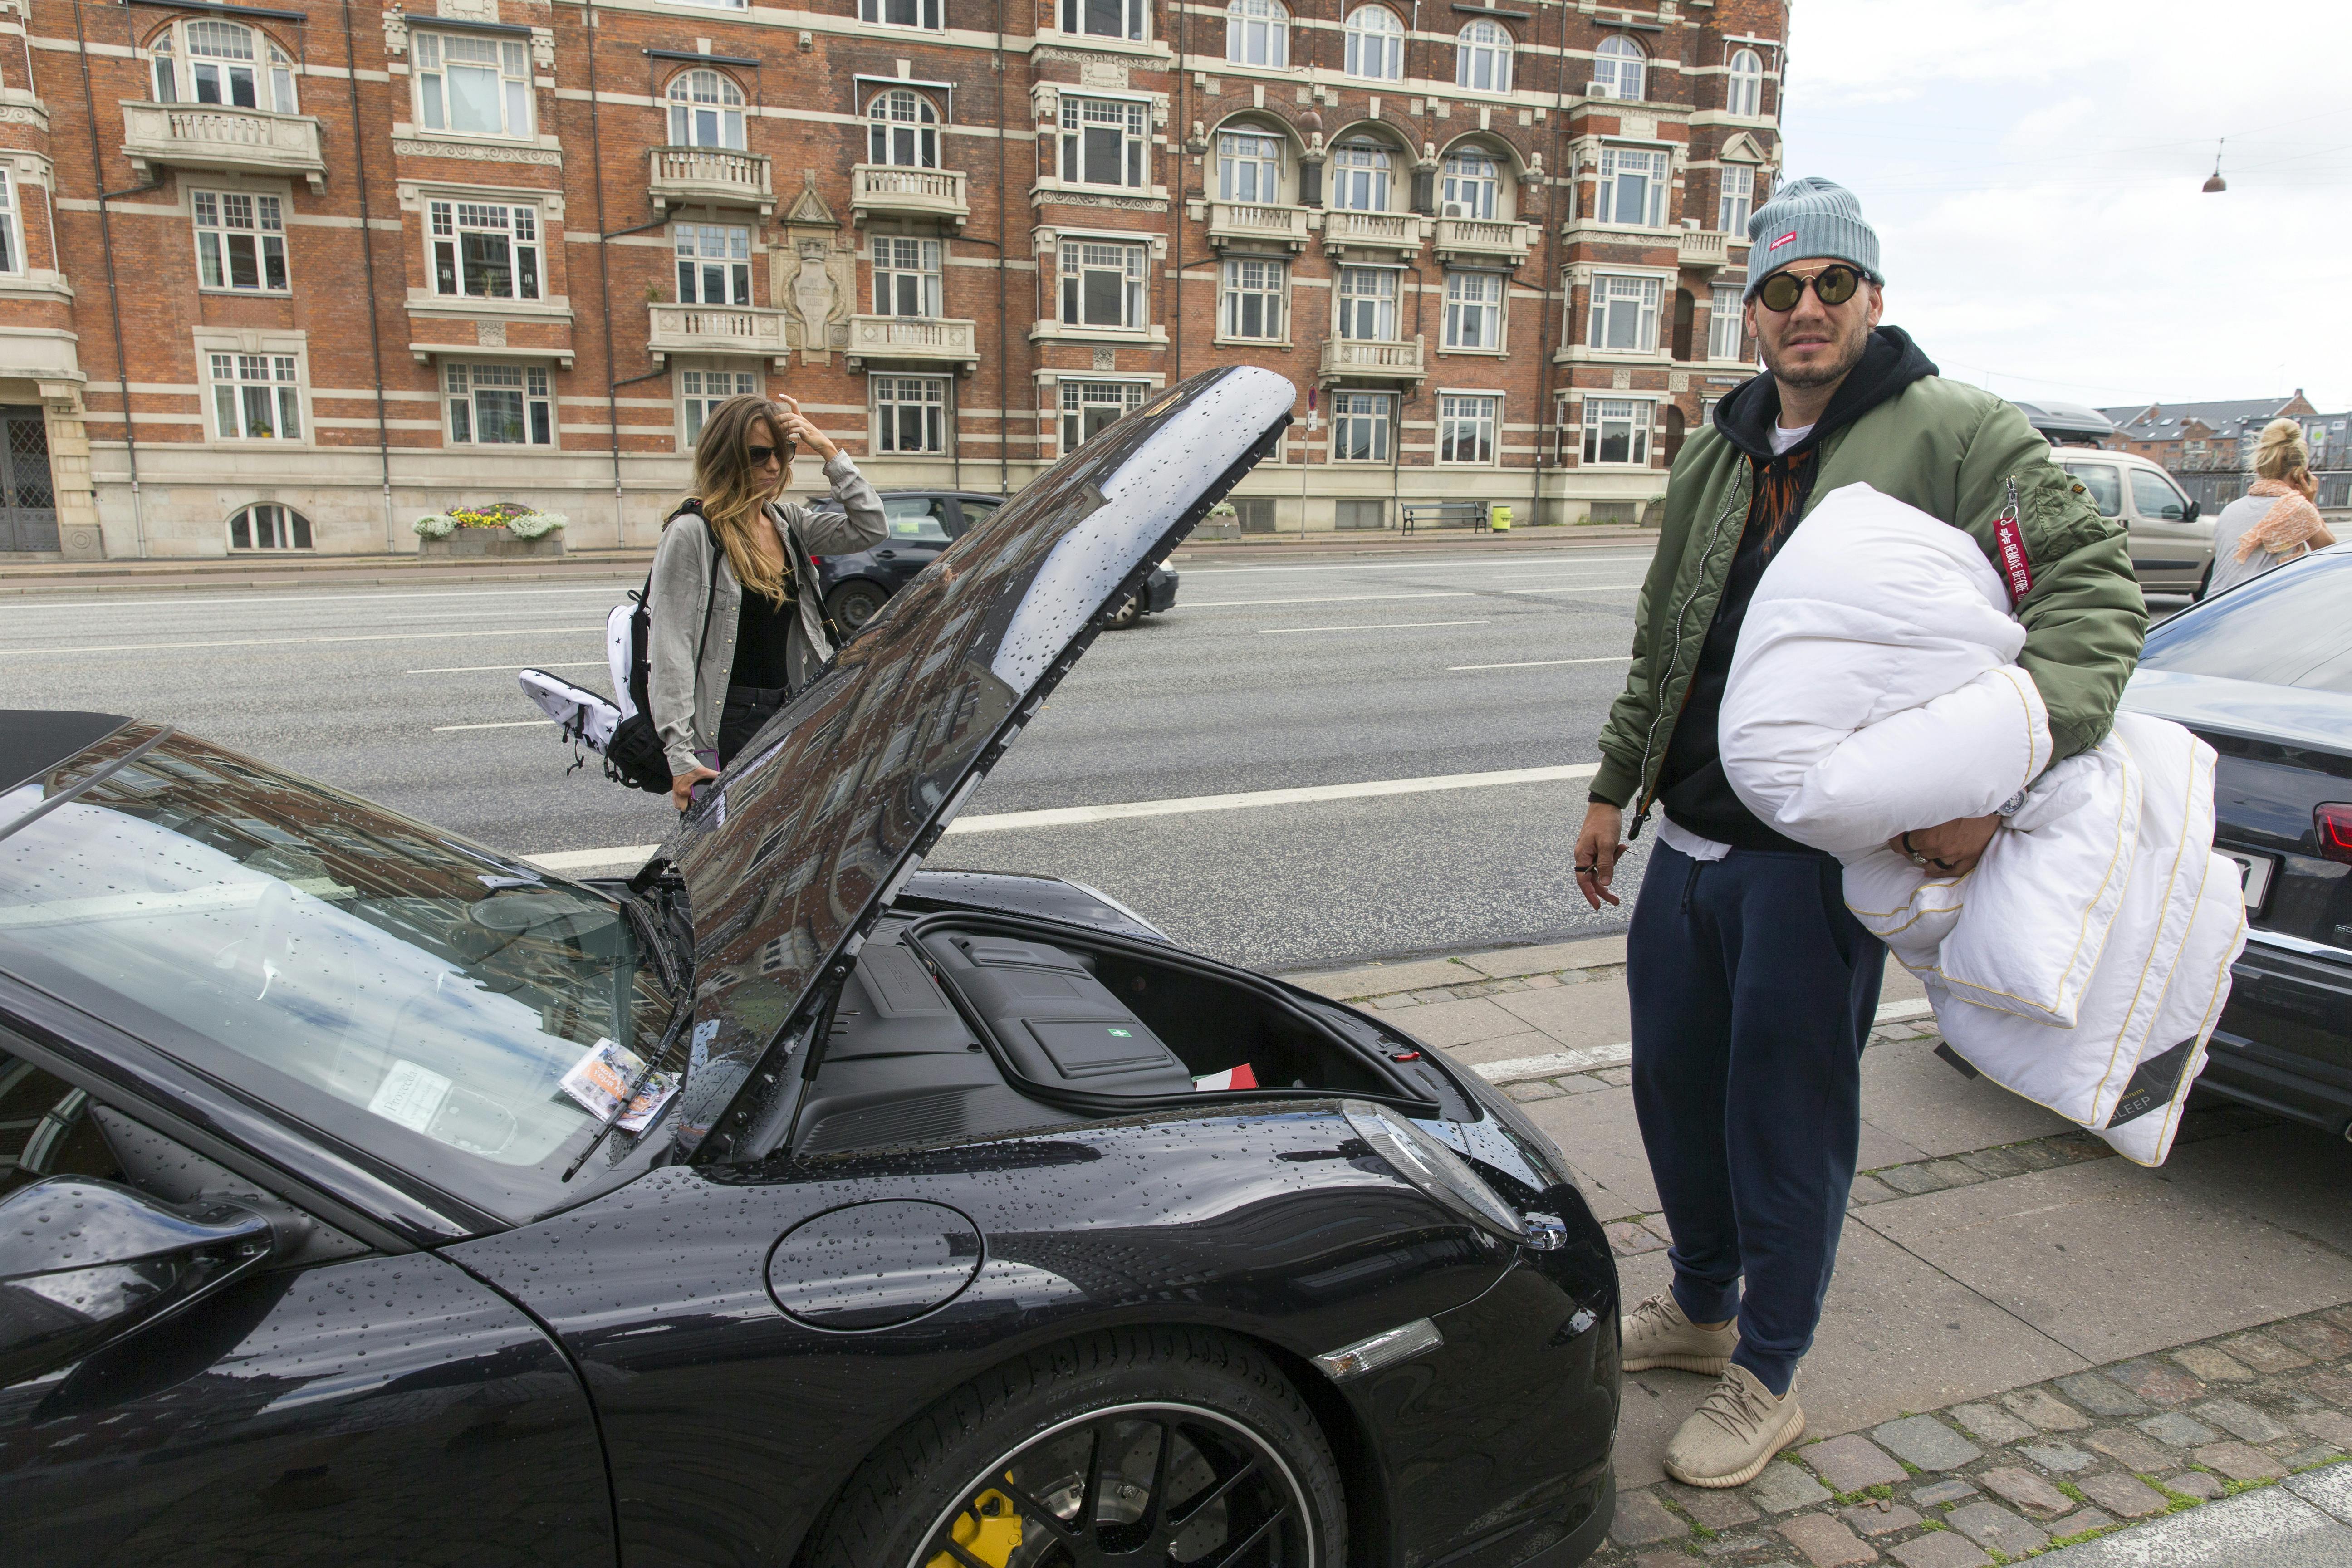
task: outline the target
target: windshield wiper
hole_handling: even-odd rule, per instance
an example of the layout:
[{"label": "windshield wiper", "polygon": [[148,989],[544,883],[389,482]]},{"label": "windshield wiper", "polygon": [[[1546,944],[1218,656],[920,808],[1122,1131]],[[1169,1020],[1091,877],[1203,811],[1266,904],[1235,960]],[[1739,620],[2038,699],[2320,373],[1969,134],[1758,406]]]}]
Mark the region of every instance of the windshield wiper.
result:
[{"label": "windshield wiper", "polygon": [[579,1173],[628,1111],[664,1061],[667,1059],[685,1026],[691,1021],[693,970],[688,967],[685,984],[678,992],[672,1016],[656,1047],[583,1151],[563,1173],[560,1180],[567,1184]]}]

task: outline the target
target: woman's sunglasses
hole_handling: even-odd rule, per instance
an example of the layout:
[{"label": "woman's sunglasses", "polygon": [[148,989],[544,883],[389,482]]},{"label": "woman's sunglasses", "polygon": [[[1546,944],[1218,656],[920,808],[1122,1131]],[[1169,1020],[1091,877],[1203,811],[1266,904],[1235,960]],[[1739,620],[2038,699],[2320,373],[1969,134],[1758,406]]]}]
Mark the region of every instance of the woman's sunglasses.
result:
[{"label": "woman's sunglasses", "polygon": [[[746,455],[749,465],[756,468],[762,468],[779,458],[779,448],[772,446],[754,445],[747,447]],[[796,456],[796,444],[787,442],[781,449],[782,461],[788,467]]]},{"label": "woman's sunglasses", "polygon": [[1788,271],[1778,272],[1767,279],[1759,290],[1758,299],[1768,309],[1779,314],[1795,309],[1809,283],[1824,308],[1841,305],[1854,296],[1861,280],[1859,272],[1844,265],[1832,265],[1809,279]]}]

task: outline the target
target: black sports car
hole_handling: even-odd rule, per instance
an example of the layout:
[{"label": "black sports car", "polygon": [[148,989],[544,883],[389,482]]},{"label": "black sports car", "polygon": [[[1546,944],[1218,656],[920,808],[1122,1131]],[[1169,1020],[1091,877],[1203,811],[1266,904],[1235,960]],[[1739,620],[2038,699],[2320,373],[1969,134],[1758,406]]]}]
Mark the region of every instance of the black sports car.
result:
[{"label": "black sports car", "polygon": [[1278,437],[1294,392],[1272,373],[1234,367],[1183,384],[1090,442],[915,579],[740,758],[657,857],[627,881],[580,884],[153,722],[70,712],[0,717],[0,1508],[12,1563],[436,1562],[807,1564],[814,1568],[1573,1563],[1602,1539],[1612,1511],[1618,1287],[1607,1244],[1556,1151],[1503,1098],[1373,1017],[1175,948],[1131,913],[1070,883],[916,870],[921,856],[1095,635],[1097,619]]},{"label": "black sports car", "polygon": [[[950,542],[990,520],[1007,499],[1002,496],[952,491],[892,491],[881,492],[887,534],[884,542],[866,551],[817,558],[820,588],[829,615],[845,634],[862,626],[891,595],[929,564]],[[1139,589],[1127,594],[1103,613],[1102,625],[1117,630],[1131,626],[1145,615],[1165,611],[1173,606],[1179,582],[1178,573],[1155,563]],[[811,501],[813,507],[839,510],[840,501],[828,496]]]},{"label": "black sports car", "polygon": [[2220,753],[2215,785],[2216,847],[2241,868],[2250,931],[2199,1087],[2352,1137],[2352,547],[2339,546],[2277,569],[2195,606],[2152,630],[2125,704],[2189,726]]}]

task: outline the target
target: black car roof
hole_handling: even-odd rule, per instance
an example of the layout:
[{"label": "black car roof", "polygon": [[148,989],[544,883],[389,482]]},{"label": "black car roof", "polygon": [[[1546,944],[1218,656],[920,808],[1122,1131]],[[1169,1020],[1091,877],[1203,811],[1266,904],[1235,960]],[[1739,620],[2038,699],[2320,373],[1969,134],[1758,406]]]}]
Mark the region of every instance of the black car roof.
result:
[{"label": "black car roof", "polygon": [[66,710],[0,710],[0,790],[12,789],[53,769],[71,756],[131,721],[128,717],[105,713]]}]

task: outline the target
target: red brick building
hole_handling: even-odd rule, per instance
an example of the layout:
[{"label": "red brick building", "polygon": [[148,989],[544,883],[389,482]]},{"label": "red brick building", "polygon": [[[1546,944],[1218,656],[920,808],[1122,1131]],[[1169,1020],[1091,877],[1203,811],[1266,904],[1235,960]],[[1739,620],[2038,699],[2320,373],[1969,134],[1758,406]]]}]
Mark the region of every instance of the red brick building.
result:
[{"label": "red brick building", "polygon": [[22,0],[0,16],[0,551],[90,557],[414,549],[413,518],[454,503],[519,500],[568,514],[573,547],[646,542],[689,477],[691,437],[709,401],[744,390],[791,394],[882,484],[1006,491],[1155,389],[1222,362],[1267,364],[1300,386],[1300,426],[1235,497],[1244,528],[1395,527],[1403,504],[1443,499],[1514,505],[1522,521],[1634,516],[1658,497],[1681,434],[1748,371],[1737,311],[1746,215],[1773,184],[1786,5],[1770,0],[1663,0],[1633,10],[1585,1],[1134,0],[828,0],[812,12],[671,0],[441,0],[438,16],[302,1],[279,6]]}]

